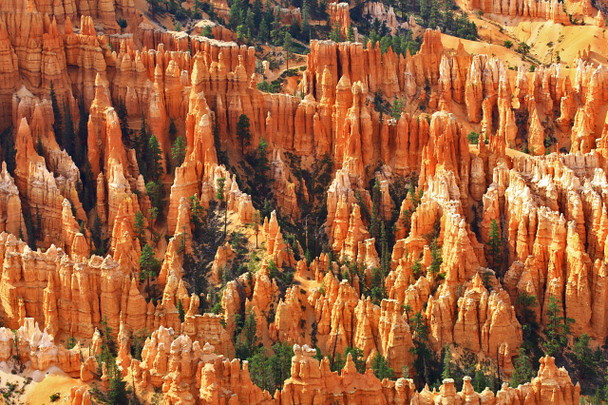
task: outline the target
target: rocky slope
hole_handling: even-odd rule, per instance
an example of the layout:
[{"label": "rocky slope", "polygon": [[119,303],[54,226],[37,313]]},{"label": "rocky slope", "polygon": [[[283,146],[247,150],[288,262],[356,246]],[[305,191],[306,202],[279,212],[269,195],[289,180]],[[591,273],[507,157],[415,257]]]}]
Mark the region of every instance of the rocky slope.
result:
[{"label": "rocky slope", "polygon": [[[20,362],[39,372],[54,366],[88,384],[71,389],[71,404],[90,404],[96,394],[92,387],[109,388],[114,368],[145,402],[159,389],[166,404],[459,403],[510,404],[579,403],[580,388],[552,356],[542,356],[536,378],[515,388],[508,386],[532,321],[545,336],[556,301],[559,313],[572,320],[570,342],[586,334],[597,347],[608,338],[608,252],[608,191],[606,155],[608,148],[608,70],[582,48],[577,59],[529,68],[507,66],[500,55],[467,52],[462,41],[452,50],[440,30],[421,30],[421,48],[416,54],[381,49],[381,44],[311,40],[306,61],[294,74],[295,92],[264,93],[258,87],[266,78],[256,47],[163,29],[132,1],[13,1],[0,4],[0,126],[3,163],[0,175],[0,360]],[[496,17],[568,25],[573,17],[598,26],[603,16],[588,2],[510,1],[496,3],[473,1],[458,5]],[[434,387],[419,365],[421,344],[438,354],[451,346],[461,357],[469,353],[498,370],[495,388],[473,387],[472,375],[457,382],[448,377]],[[269,348],[280,341],[293,350],[289,372],[274,393],[258,385],[259,377],[242,355],[244,318],[261,345]],[[351,18],[348,2],[328,4],[329,23],[348,37]],[[394,11],[374,2],[364,13],[381,16],[395,33],[400,28]],[[146,133],[158,141],[160,176],[152,181]],[[379,380],[373,373],[378,358],[384,359],[395,377]],[[519,302],[522,296],[534,296],[537,304],[524,319]],[[286,23],[302,24],[299,9],[285,9]],[[214,37],[231,40],[236,36],[223,26],[214,26]],[[145,258],[149,248],[160,264],[152,274]],[[185,142],[182,160],[173,158],[178,136]],[[359,348],[359,359],[347,354],[338,368],[335,355]],[[108,339],[115,341],[114,361],[104,357]],[[250,138],[243,142],[242,115],[248,117]],[[480,136],[478,145],[468,143],[473,130]]]}]

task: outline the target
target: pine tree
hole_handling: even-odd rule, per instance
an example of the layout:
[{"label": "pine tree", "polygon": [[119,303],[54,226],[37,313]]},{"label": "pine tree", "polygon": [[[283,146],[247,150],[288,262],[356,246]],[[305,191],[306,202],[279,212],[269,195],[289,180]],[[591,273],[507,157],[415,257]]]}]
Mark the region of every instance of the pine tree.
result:
[{"label": "pine tree", "polygon": [[491,222],[490,227],[489,239],[488,243],[489,249],[490,259],[493,266],[495,270],[500,270],[501,265],[502,261],[502,242],[501,233],[496,220],[494,218]]},{"label": "pine tree", "polygon": [[288,71],[289,67],[289,64],[290,52],[292,44],[292,35],[288,32],[286,32],[284,38],[283,45],[283,49],[286,53],[286,59],[285,57],[286,63],[286,68]]},{"label": "pine tree", "polygon": [[538,323],[536,318],[536,314],[533,308],[538,306],[537,300],[535,295],[531,295],[523,292],[516,297],[515,303],[516,315],[522,326],[522,330],[524,341],[532,341],[536,342],[538,337],[537,333],[538,329]]},{"label": "pine tree", "polygon": [[388,238],[386,230],[384,221],[381,222],[380,233],[381,259],[381,263],[380,264],[381,268],[381,272],[383,279],[389,273],[390,269],[390,253],[388,243]]},{"label": "pine tree", "polygon": [[565,348],[568,343],[568,337],[570,333],[570,324],[575,321],[571,318],[567,318],[563,316],[563,309],[561,306],[561,300],[557,299],[553,296],[550,296],[546,314],[547,318],[547,323],[545,332],[546,340],[543,346],[547,354],[554,356]]},{"label": "pine tree", "polygon": [[262,347],[253,354],[249,359],[249,369],[252,382],[263,390],[266,390],[271,392],[276,389],[272,373],[270,362],[270,357],[268,354],[268,348]]},{"label": "pine tree", "polygon": [[251,189],[251,194],[255,201],[260,201],[268,196],[272,179],[269,177],[270,165],[267,155],[268,144],[262,136],[256,149],[255,154],[249,156],[248,162],[249,161],[254,171],[253,176],[248,182],[248,184]]},{"label": "pine tree", "polygon": [[142,112],[142,122],[140,130],[135,140],[135,148],[137,161],[140,173],[145,176],[147,176],[147,152],[150,136],[147,131],[147,127],[145,117],[145,116]]},{"label": "pine tree", "polygon": [[151,204],[156,213],[156,215],[161,212],[163,204],[164,194],[164,190],[162,185],[158,182],[152,181],[148,181],[145,186],[147,195],[149,196]]},{"label": "pine tree", "polygon": [[129,135],[128,120],[128,114],[126,106],[122,98],[119,98],[118,104],[116,108],[116,112],[118,117],[121,130],[123,144],[127,147],[132,147],[131,140]]},{"label": "pine tree", "polygon": [[291,359],[293,356],[293,351],[292,346],[284,342],[272,344],[272,349],[274,353],[269,360],[271,373],[275,387],[275,389],[282,389],[284,381],[291,376]]},{"label": "pine tree", "polygon": [[186,142],[182,136],[178,136],[175,141],[171,149],[171,159],[172,157],[174,167],[180,166],[183,162],[185,158],[186,150]]},{"label": "pine tree", "polygon": [[364,374],[366,371],[366,364],[363,351],[361,348],[347,346],[344,352],[344,358],[346,361],[349,353],[352,358],[356,368],[359,373]]},{"label": "pine tree", "polygon": [[145,233],[145,219],[142,212],[138,210],[135,215],[134,222],[134,232],[140,243],[140,247],[146,244]]},{"label": "pine tree", "polygon": [[310,25],[310,0],[303,0],[302,13],[302,21],[301,26],[302,36],[303,40],[310,39],[311,26]]},{"label": "pine tree", "polygon": [[371,366],[375,376],[382,381],[384,378],[393,379],[394,377],[394,370],[389,366],[388,362],[378,351],[372,360]]},{"label": "pine tree", "polygon": [[255,27],[259,27],[262,21],[262,4],[261,0],[255,0],[253,6],[254,25]]},{"label": "pine tree", "polygon": [[121,372],[115,363],[108,367],[109,375],[110,373],[109,386],[107,396],[107,403],[112,404],[128,404],[129,402],[126,386],[126,382],[122,378]]},{"label": "pine tree", "polygon": [[251,137],[250,128],[250,121],[247,115],[241,114],[239,117],[237,124],[236,131],[237,136],[240,142],[241,148],[241,153],[244,154],[244,146],[249,145]]},{"label": "pine tree", "polygon": [[185,319],[185,313],[181,299],[178,299],[177,306],[178,315],[181,323],[182,322],[183,323]]},{"label": "pine tree", "polygon": [[434,360],[434,355],[430,348],[428,334],[428,328],[421,312],[417,312],[411,319],[411,327],[414,346],[410,348],[411,353],[415,356],[414,361],[414,365],[416,372],[416,382],[419,387],[430,380],[430,364]]},{"label": "pine tree", "polygon": [[230,8],[230,12],[229,27],[235,29],[242,24],[243,20],[243,5],[240,0],[233,0],[232,4]]},{"label": "pine tree", "polygon": [[140,269],[140,279],[145,280],[147,284],[147,290],[148,298],[150,295],[150,282],[151,278],[158,274],[160,267],[160,262],[156,259],[153,248],[148,244],[146,243],[143,248],[139,259]]},{"label": "pine tree", "polygon": [[434,278],[435,281],[439,275],[439,271],[442,263],[441,249],[437,246],[437,240],[435,237],[431,243],[430,247],[431,259],[431,264],[429,267],[429,272]]},{"label": "pine tree", "polygon": [[251,357],[255,352],[255,348],[257,345],[257,330],[255,314],[249,307],[246,312],[245,317],[235,350],[236,352],[236,357],[244,359]]},{"label": "pine tree", "polygon": [[159,144],[157,139],[155,135],[151,135],[147,147],[147,157],[146,161],[147,171],[147,180],[150,181],[158,182],[163,174],[164,170],[162,164],[162,152]]},{"label": "pine tree", "polygon": [[523,346],[519,348],[519,352],[518,356],[513,363],[514,371],[511,377],[510,384],[511,387],[515,388],[521,384],[525,383],[531,380],[536,374],[531,361]]},{"label": "pine tree", "polygon": [[347,33],[347,40],[353,42],[355,39],[354,31],[352,26],[350,25],[349,25]]},{"label": "pine tree", "polygon": [[490,385],[486,376],[482,370],[481,369],[477,369],[474,376],[472,383],[473,387],[476,392],[482,392],[485,388],[490,386]]},{"label": "pine tree", "polygon": [[270,35],[270,31],[268,25],[268,24],[265,19],[263,19],[259,26],[259,30],[258,39],[263,43],[267,43]]},{"label": "pine tree", "polygon": [[343,36],[341,32],[341,28],[338,22],[336,22],[332,28],[332,29],[329,35],[329,39],[335,42],[343,42],[344,40]]},{"label": "pine tree", "polygon": [[381,305],[381,301],[386,297],[386,291],[384,285],[384,279],[381,272],[378,268],[374,268],[372,272],[370,293],[372,301],[377,305]]},{"label": "pine tree", "polygon": [[204,27],[201,35],[208,38],[213,39],[214,37],[212,33],[212,30],[210,26],[208,25]]},{"label": "pine tree", "polygon": [[451,347],[447,344],[444,348],[443,369],[441,377],[443,378],[441,379],[453,378],[454,376],[454,371],[452,361]]}]

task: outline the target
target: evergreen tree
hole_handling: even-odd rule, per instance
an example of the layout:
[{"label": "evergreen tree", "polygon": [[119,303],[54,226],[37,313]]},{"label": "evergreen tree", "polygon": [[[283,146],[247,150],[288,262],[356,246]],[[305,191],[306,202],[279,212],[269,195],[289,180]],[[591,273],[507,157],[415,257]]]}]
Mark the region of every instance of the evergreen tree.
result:
[{"label": "evergreen tree", "polygon": [[204,27],[201,35],[208,38],[213,39],[214,37],[212,33],[212,30],[210,26],[208,25]]},{"label": "evergreen tree", "polygon": [[235,347],[236,357],[243,359],[251,357],[254,353],[254,349],[257,345],[257,331],[255,315],[249,307],[246,312],[244,321]]},{"label": "evergreen tree", "polygon": [[283,342],[279,343],[276,343],[271,346],[274,353],[269,360],[271,373],[275,387],[275,389],[282,389],[284,381],[291,376],[291,359],[293,356],[293,350],[291,345]]},{"label": "evergreen tree", "polygon": [[536,318],[536,314],[533,308],[538,306],[537,300],[535,295],[530,295],[522,291],[515,300],[516,315],[522,326],[522,330],[524,341],[537,343],[538,337],[537,332],[539,328]]},{"label": "evergreen tree", "polygon": [[578,338],[577,338],[573,347],[570,357],[575,365],[578,374],[582,380],[589,380],[598,374],[600,363],[604,358],[604,355],[599,345],[595,353],[589,345],[590,341],[590,337],[585,332]]},{"label": "evergreen tree", "polygon": [[134,222],[134,232],[140,243],[140,247],[146,244],[145,233],[145,219],[141,211],[138,210],[135,215]]},{"label": "evergreen tree", "polygon": [[394,370],[389,366],[388,362],[378,351],[372,360],[371,366],[375,376],[382,381],[384,378],[393,379],[394,377]]},{"label": "evergreen tree", "polygon": [[358,373],[364,374],[366,371],[366,363],[364,358],[364,354],[362,349],[348,346],[345,350],[344,355],[345,362],[348,355],[350,354],[352,358]]},{"label": "evergreen tree", "polygon": [[435,281],[440,275],[439,271],[442,263],[441,249],[437,246],[437,240],[435,237],[431,243],[430,247],[431,259],[431,264],[428,269],[430,273],[433,277]]},{"label": "evergreen tree", "polygon": [[561,306],[561,301],[553,296],[550,296],[546,314],[548,320],[545,331],[546,340],[543,346],[547,354],[554,356],[558,353],[562,352],[568,343],[568,337],[570,333],[570,324],[575,321],[571,318],[567,318],[563,316],[563,310]]},{"label": "evergreen tree", "polygon": [[268,24],[265,19],[260,23],[259,27],[259,31],[258,38],[262,43],[267,43],[269,36],[270,36],[270,32]]},{"label": "evergreen tree", "polygon": [[381,304],[382,299],[386,298],[386,293],[383,280],[383,277],[380,270],[378,268],[374,268],[372,272],[370,293],[372,301],[377,305]]},{"label": "evergreen tree", "polygon": [[501,233],[496,220],[494,218],[491,222],[490,227],[489,239],[488,243],[490,256],[490,260],[494,269],[499,270],[501,266],[502,260],[502,242]]},{"label": "evergreen tree", "polygon": [[388,238],[384,221],[382,221],[380,228],[380,239],[381,255],[380,260],[381,258],[380,264],[381,268],[380,269],[384,284],[384,277],[389,273],[390,269],[390,252],[388,242]]},{"label": "evergreen tree", "polygon": [[262,22],[263,13],[262,4],[261,0],[255,0],[253,6],[253,13],[254,25],[255,27],[259,27]]},{"label": "evergreen tree", "polygon": [[237,136],[240,142],[241,148],[241,153],[244,154],[244,147],[250,143],[251,136],[250,129],[250,121],[246,114],[240,114],[237,124],[236,131]]},{"label": "evergreen tree", "polygon": [[[248,32],[251,31],[253,32],[257,27],[255,24],[255,15],[253,10],[249,9],[246,14],[245,21],[245,27],[247,28]],[[251,40],[252,38],[248,36],[248,39]]]},{"label": "evergreen tree", "polygon": [[150,135],[147,131],[147,127],[145,117],[145,116],[142,112],[142,122],[140,130],[135,140],[135,148],[137,161],[140,173],[146,177],[147,175],[147,157],[147,152]]},{"label": "evergreen tree", "polygon": [[270,192],[270,185],[272,180],[269,176],[270,164],[267,153],[268,144],[262,136],[256,149],[255,153],[247,155],[247,161],[251,166],[253,170],[253,176],[246,180],[247,184],[251,191],[251,195],[254,200],[254,204],[258,205],[262,201],[267,198]]},{"label": "evergreen tree", "polygon": [[341,30],[341,28],[338,22],[336,22],[332,28],[332,29],[329,35],[329,39],[335,42],[343,42],[344,40]]},{"label": "evergreen tree", "polygon": [[121,130],[123,144],[127,147],[132,147],[131,141],[129,133],[128,122],[128,114],[126,106],[122,98],[118,98],[120,99],[116,108],[116,112],[118,117]]},{"label": "evergreen tree", "polygon": [[352,26],[349,26],[347,33],[347,40],[353,42],[355,39],[354,31]]},{"label": "evergreen tree", "polygon": [[473,387],[476,392],[482,392],[486,387],[490,387],[490,384],[485,374],[481,368],[478,368],[475,372],[475,374],[472,383]]},{"label": "evergreen tree", "polygon": [[183,323],[185,319],[185,313],[181,299],[178,299],[177,306],[178,315],[181,323],[182,322]]},{"label": "evergreen tree", "polygon": [[274,380],[270,363],[270,357],[268,354],[268,350],[266,347],[262,347],[257,350],[255,354],[248,358],[250,375],[252,382],[262,389],[271,392],[275,390]]},{"label": "evergreen tree", "polygon": [[147,151],[146,168],[147,166],[147,180],[157,182],[159,181],[164,171],[162,164],[162,152],[159,144],[157,139],[155,135],[151,135],[148,142]]},{"label": "evergreen tree", "polygon": [[153,249],[150,245],[146,243],[143,248],[139,259],[140,269],[140,279],[146,281],[147,285],[147,292],[149,298],[150,296],[150,279],[157,275],[160,269],[160,262],[156,259],[155,254]]},{"label": "evergreen tree", "polygon": [[309,40],[311,31],[310,20],[310,0],[304,0],[302,10],[302,22],[301,26],[302,38],[304,40]]},{"label": "evergreen tree", "polygon": [[[164,190],[161,184],[157,182],[153,181],[148,181],[145,186],[147,195],[149,196],[152,207],[156,215],[162,211],[163,202],[164,196]],[[155,215],[153,219],[157,219]]]},{"label": "evergreen tree", "polygon": [[230,8],[230,12],[229,27],[234,30],[243,23],[244,19],[244,13],[246,12],[244,9],[244,4],[239,0],[233,0],[232,4]]},{"label": "evergreen tree", "polygon": [[428,328],[421,312],[417,312],[411,319],[411,327],[414,346],[410,350],[414,356],[414,367],[416,371],[416,383],[419,388],[431,380],[431,373],[432,363],[435,361],[433,352],[430,348],[428,334]]},{"label": "evergreen tree", "polygon": [[121,372],[115,363],[108,367],[109,375],[110,373],[109,386],[107,396],[107,402],[110,404],[128,404],[129,402],[126,386],[126,382],[122,378]]},{"label": "evergreen tree", "polygon": [[196,195],[192,195],[189,200],[190,200],[191,221],[194,226],[194,237],[197,238],[199,237],[203,227],[204,208],[200,205],[200,201],[198,199]]},{"label": "evergreen tree", "polygon": [[536,374],[531,361],[523,346],[519,348],[519,352],[518,356],[513,363],[514,371],[511,377],[510,382],[511,387],[515,388],[521,384],[528,382],[533,378]]},{"label": "evergreen tree", "polygon": [[442,379],[453,378],[454,376],[454,368],[452,362],[451,346],[447,345],[444,348],[443,353],[444,357],[443,358],[443,367],[442,376],[441,374]]},{"label": "evergreen tree", "polygon": [[186,142],[182,136],[178,136],[175,141],[172,147],[171,152],[171,156],[173,161],[173,165],[176,167],[180,166],[183,162],[185,158],[186,150]]}]

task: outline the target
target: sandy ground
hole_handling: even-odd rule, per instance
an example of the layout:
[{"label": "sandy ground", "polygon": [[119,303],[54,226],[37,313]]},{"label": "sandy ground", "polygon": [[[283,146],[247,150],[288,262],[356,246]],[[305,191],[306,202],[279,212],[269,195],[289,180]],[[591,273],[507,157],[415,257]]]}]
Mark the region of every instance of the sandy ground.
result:
[{"label": "sandy ground", "polygon": [[[70,404],[70,392],[72,387],[76,385],[80,386],[84,384],[84,383],[77,379],[72,378],[62,373],[60,374],[53,374],[47,375],[40,383],[32,383],[30,389],[26,392],[25,401],[25,405],[60,404]],[[53,402],[50,401],[50,396],[55,393],[59,393],[60,397],[57,401]]]},{"label": "sandy ground", "polygon": [[[18,373],[19,368],[16,362],[12,361],[0,363],[0,399],[4,400],[3,404],[23,404],[27,405],[60,404],[70,404],[70,389],[76,385],[84,385],[81,381],[70,377],[57,367],[52,367],[44,372],[32,370],[27,364],[22,372]],[[50,396],[55,393],[59,393],[60,397],[57,401],[51,403]]]},{"label": "sandy ground", "polygon": [[506,28],[517,38],[531,45],[531,52],[537,56],[542,63],[549,63],[553,54],[553,61],[558,51],[563,64],[571,64],[577,58],[579,51],[591,48],[590,58],[593,62],[606,64],[608,60],[608,35],[605,28],[587,25],[583,26],[563,26],[559,24],[534,22],[520,22],[515,26]]}]

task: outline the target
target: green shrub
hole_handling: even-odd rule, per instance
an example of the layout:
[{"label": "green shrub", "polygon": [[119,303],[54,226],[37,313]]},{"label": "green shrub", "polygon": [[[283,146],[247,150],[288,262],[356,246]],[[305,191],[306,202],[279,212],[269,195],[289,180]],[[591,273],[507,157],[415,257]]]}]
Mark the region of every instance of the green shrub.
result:
[{"label": "green shrub", "polygon": [[476,145],[479,143],[479,139],[480,135],[474,131],[472,131],[467,135],[467,139],[470,144],[472,144]]}]

